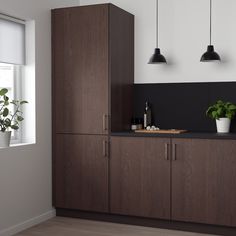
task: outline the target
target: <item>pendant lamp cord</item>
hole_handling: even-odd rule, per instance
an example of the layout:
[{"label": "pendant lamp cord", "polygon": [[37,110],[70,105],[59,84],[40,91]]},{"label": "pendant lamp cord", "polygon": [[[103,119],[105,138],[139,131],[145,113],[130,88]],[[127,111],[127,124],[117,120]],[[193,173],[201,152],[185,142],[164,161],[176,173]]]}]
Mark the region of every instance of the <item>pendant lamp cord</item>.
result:
[{"label": "pendant lamp cord", "polygon": [[159,24],[159,18],[158,20],[159,11],[159,7],[158,0],[156,0],[156,25],[157,23],[156,28],[156,46],[158,49],[158,43],[159,45],[158,38]]},{"label": "pendant lamp cord", "polygon": [[210,0],[210,46],[212,43],[212,0]]}]

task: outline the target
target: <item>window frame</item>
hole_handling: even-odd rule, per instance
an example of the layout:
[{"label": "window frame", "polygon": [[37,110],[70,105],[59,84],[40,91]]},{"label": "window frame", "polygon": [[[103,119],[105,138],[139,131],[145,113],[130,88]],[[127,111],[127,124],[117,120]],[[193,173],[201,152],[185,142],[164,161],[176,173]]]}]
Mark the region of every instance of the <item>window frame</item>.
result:
[{"label": "window frame", "polygon": [[[19,100],[17,99],[22,99],[22,66],[18,65],[13,65],[13,79],[14,99]],[[22,139],[22,129],[20,124],[18,131],[14,131],[14,135],[11,138],[11,144],[14,144],[21,143]]]},{"label": "window frame", "polygon": [[[21,108],[24,113],[23,117],[26,119],[19,125],[19,129],[16,131],[13,130],[11,139],[10,146],[20,145],[24,143],[36,143],[36,123],[35,93],[35,31],[35,20],[27,20],[16,17],[6,14],[0,12],[0,19],[9,21],[24,25],[24,60],[21,62],[8,61],[1,60],[0,63],[7,64],[13,66],[14,70],[14,79],[9,87],[13,89],[13,92],[10,94],[13,99],[21,100],[22,99],[26,100],[31,101],[29,107],[25,108],[24,106]],[[28,77],[30,86],[26,86],[26,81],[28,81]],[[6,87],[3,82],[1,87]],[[33,62],[29,64],[26,63],[29,61]],[[28,121],[27,125],[23,123],[27,121]],[[34,88],[30,88],[32,84]],[[34,115],[30,113],[34,111]]]}]

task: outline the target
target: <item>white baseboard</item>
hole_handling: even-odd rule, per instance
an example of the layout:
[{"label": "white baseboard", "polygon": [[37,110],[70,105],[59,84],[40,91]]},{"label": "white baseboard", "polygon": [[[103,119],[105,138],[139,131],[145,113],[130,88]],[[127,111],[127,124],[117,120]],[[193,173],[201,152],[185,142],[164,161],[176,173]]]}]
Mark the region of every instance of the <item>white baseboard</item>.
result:
[{"label": "white baseboard", "polygon": [[29,228],[41,223],[45,221],[54,217],[55,217],[56,213],[54,209],[43,214],[33,218],[21,223],[8,228],[0,231],[0,236],[11,236]]}]

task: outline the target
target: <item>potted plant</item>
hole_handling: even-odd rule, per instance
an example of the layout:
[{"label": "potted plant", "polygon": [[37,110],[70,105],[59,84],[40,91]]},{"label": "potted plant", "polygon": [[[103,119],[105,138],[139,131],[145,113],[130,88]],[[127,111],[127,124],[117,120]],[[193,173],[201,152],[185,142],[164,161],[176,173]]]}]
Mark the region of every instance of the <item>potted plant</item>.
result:
[{"label": "potted plant", "polygon": [[230,125],[231,121],[235,116],[236,112],[236,105],[230,102],[224,102],[220,100],[213,105],[209,107],[206,113],[209,117],[216,120],[217,132],[220,133],[229,133],[230,129]]},{"label": "potted plant", "polygon": [[[17,130],[19,129],[19,125],[24,119],[22,116],[23,112],[21,110],[21,106],[26,103],[28,103],[27,101],[19,100],[11,100],[11,102],[8,96],[7,97],[8,89],[4,88],[0,90],[0,147],[8,147],[10,143],[11,135],[11,130]],[[9,109],[10,105],[14,107],[13,112]]]}]

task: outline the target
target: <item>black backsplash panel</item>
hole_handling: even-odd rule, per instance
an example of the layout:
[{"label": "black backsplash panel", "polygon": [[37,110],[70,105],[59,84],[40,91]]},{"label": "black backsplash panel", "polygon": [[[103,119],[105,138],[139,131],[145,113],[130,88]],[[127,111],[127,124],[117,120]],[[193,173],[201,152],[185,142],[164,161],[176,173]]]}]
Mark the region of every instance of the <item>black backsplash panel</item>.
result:
[{"label": "black backsplash panel", "polygon": [[[163,129],[169,129],[173,128],[178,129],[186,129],[195,132],[216,132],[215,122],[207,117],[206,117],[205,113],[209,105],[214,103],[219,99],[232,102],[236,104],[236,82],[219,82],[215,83],[186,83],[164,84],[134,84],[134,117],[143,117],[145,102],[147,100],[151,103],[152,107],[153,120],[155,125]],[[231,131],[236,132],[236,120],[234,119],[231,125]]]}]

